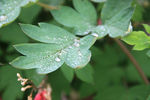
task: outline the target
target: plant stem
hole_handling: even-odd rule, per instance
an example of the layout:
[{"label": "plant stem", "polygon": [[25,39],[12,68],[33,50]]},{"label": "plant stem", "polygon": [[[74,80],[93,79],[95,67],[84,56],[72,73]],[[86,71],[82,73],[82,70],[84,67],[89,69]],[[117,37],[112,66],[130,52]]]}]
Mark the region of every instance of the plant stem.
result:
[{"label": "plant stem", "polygon": [[52,10],[57,9],[59,8],[55,6],[51,6],[40,2],[37,2],[36,4],[46,9]]},{"label": "plant stem", "polygon": [[140,66],[136,60],[130,52],[125,46],[119,39],[114,39],[115,42],[119,45],[122,50],[128,57],[135,67],[141,77],[146,85],[149,85],[149,81],[145,74],[144,73]]}]

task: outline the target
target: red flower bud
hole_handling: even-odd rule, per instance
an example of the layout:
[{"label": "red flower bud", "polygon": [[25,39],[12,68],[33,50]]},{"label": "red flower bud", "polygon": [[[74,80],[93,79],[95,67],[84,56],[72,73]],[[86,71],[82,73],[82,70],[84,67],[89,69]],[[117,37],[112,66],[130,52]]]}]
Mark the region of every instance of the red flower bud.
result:
[{"label": "red flower bud", "polygon": [[46,96],[46,91],[44,90],[40,91],[42,92],[37,93],[34,99],[35,100],[46,100],[45,94]]},{"label": "red flower bud", "polygon": [[101,19],[98,19],[97,24],[100,25],[102,24]]}]

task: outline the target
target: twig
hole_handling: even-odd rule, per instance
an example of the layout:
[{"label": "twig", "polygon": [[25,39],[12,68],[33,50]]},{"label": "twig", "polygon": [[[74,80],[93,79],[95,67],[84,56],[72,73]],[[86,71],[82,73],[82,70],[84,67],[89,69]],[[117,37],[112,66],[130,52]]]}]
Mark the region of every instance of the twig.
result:
[{"label": "twig", "polygon": [[46,9],[52,10],[57,9],[59,8],[55,6],[51,6],[40,2],[37,2],[36,4]]},{"label": "twig", "polygon": [[136,60],[130,52],[124,45],[120,40],[116,39],[113,40],[119,45],[122,50],[128,57],[135,67],[141,77],[146,85],[149,85],[149,81],[145,74],[144,73],[140,66]]}]

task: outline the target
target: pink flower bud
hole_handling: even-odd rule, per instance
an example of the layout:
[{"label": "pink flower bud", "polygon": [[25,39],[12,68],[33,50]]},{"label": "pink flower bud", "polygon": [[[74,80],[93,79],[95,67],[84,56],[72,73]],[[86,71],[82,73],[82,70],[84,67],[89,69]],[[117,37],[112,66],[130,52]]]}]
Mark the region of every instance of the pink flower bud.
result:
[{"label": "pink flower bud", "polygon": [[36,94],[35,98],[33,99],[36,100],[46,100],[45,94],[46,96],[46,91],[44,90]]},{"label": "pink flower bud", "polygon": [[97,24],[100,25],[102,24],[101,19],[98,19]]}]

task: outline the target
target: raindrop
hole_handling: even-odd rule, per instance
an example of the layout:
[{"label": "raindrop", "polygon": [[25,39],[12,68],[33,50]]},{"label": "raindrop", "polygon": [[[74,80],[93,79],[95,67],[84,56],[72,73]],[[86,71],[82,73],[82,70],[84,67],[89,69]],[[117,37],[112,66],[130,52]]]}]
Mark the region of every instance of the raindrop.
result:
[{"label": "raindrop", "polygon": [[83,33],[86,34],[87,34],[91,31],[89,30],[88,30]]},{"label": "raindrop", "polygon": [[76,42],[75,41],[74,46],[79,47],[80,45],[80,44]]},{"label": "raindrop", "polygon": [[61,60],[61,59],[57,57],[56,56],[55,61],[60,62]]},{"label": "raindrop", "polygon": [[0,21],[3,21],[7,19],[7,16],[2,16],[4,15],[0,16]]},{"label": "raindrop", "polygon": [[81,52],[79,51],[78,50],[78,55],[81,56],[82,56]]},{"label": "raindrop", "polygon": [[77,39],[73,40],[75,41],[74,44],[74,46],[79,47],[80,46],[79,42],[81,41]]},{"label": "raindrop", "polygon": [[99,34],[95,33],[90,34],[95,37],[98,37],[98,35]]}]

